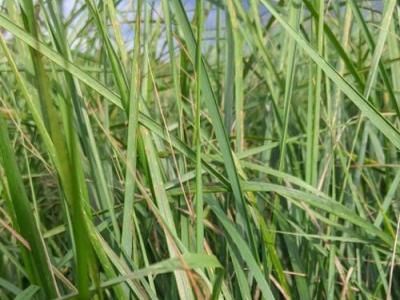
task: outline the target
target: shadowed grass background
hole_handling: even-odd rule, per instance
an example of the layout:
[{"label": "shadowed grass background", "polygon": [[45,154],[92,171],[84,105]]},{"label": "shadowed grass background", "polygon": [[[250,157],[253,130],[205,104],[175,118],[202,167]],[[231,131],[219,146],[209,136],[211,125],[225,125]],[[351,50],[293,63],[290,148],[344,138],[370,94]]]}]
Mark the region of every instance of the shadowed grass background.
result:
[{"label": "shadowed grass background", "polygon": [[400,297],[399,284],[400,140],[399,123],[400,63],[399,36],[400,9],[396,1],[250,0],[160,0],[88,0],[62,1],[2,0],[0,14],[0,239],[0,299],[396,299]]}]

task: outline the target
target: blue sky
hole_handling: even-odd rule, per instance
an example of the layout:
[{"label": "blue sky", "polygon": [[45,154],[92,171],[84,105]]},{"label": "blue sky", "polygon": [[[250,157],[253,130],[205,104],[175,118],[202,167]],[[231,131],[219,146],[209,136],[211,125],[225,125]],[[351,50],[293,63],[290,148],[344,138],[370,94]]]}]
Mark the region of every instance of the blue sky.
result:
[{"label": "blue sky", "polygon": [[[211,11],[208,15],[205,25],[206,33],[205,31],[204,37],[207,38],[207,33],[213,35],[213,31],[215,28],[216,19],[216,15],[215,11]],[[122,32],[125,40],[130,42],[133,38],[133,31],[132,24],[122,24]],[[183,2],[187,12],[190,19],[193,15],[195,7],[195,0],[184,0]],[[132,14],[127,18],[134,19],[134,11],[127,7],[133,0],[122,0],[117,8],[126,12],[131,10]],[[65,15],[69,14],[74,6],[77,0],[69,0],[67,1],[63,1],[63,10]],[[161,0],[145,0],[148,4],[154,3],[154,14],[159,14],[162,16],[161,4]],[[73,26],[68,27],[68,33],[74,32]],[[165,41],[161,39],[159,42],[160,48]],[[127,42],[128,48],[131,43]]]},{"label": "blue sky", "polygon": [[[76,0],[69,0],[63,2],[64,7],[64,11],[67,15],[70,12],[76,2]],[[193,11],[195,7],[195,0],[184,0],[183,3],[188,12]],[[155,5],[156,9],[161,6],[160,1],[161,0],[148,0],[145,2],[150,3],[155,3]],[[118,7],[126,7],[129,2],[132,2],[128,0],[122,0]]]}]

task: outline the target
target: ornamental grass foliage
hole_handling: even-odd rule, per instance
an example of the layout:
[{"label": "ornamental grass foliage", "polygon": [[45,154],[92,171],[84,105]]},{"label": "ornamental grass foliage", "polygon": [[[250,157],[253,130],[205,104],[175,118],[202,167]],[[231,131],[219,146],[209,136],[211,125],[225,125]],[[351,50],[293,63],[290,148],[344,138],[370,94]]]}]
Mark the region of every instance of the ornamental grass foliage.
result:
[{"label": "ornamental grass foliage", "polygon": [[397,1],[348,0],[344,1],[296,0],[1,0],[0,8],[0,299],[344,299],[400,299],[399,239],[400,205],[400,7]]}]

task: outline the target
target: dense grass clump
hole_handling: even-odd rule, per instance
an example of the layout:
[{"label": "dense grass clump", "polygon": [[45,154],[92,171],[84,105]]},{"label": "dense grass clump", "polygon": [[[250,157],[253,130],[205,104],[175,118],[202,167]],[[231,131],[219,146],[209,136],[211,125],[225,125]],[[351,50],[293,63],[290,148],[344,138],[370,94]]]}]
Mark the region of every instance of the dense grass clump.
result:
[{"label": "dense grass clump", "polygon": [[400,243],[398,239],[400,220],[400,108],[400,8],[395,0],[380,1],[268,0],[2,0],[0,11],[0,299],[345,299],[400,299]]}]

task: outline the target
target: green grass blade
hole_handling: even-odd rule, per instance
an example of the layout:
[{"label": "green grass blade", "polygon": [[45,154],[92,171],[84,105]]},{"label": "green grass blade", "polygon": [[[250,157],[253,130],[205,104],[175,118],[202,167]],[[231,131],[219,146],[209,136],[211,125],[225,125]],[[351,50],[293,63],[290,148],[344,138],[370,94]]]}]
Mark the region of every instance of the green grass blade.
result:
[{"label": "green grass blade", "polygon": [[[234,162],[228,139],[212,88],[204,63],[202,63],[200,71],[201,75],[200,75],[203,94],[203,100],[211,116],[211,118],[221,150],[223,154],[226,172],[230,181],[231,188],[241,215],[246,225],[245,224],[246,231],[250,241],[253,253],[256,253],[256,249],[253,235],[251,232],[250,221],[248,215],[244,197],[242,193],[236,168]],[[192,57],[195,57],[196,43],[186,14],[183,8],[181,1],[177,0],[173,0],[172,3],[177,21],[183,33],[190,53]]]},{"label": "green grass blade", "polygon": [[261,1],[275,17],[285,29],[289,32],[293,39],[295,39],[299,46],[310,56],[326,74],[349,98],[370,120],[399,150],[400,148],[400,134],[398,130],[371,104],[341,76],[326,62],[324,58],[319,55],[300,35],[295,32],[291,26],[287,24],[277,12],[270,3],[265,0]]},{"label": "green grass blade", "polygon": [[0,151],[1,159],[8,185],[8,191],[10,195],[9,209],[11,209],[10,214],[15,215],[15,225],[22,236],[29,243],[30,251],[22,246],[21,249],[25,258],[25,263],[31,283],[41,287],[44,297],[51,298],[57,296],[57,290],[47,251],[34,217],[31,213],[32,207],[27,195],[18,166],[14,151],[11,147],[7,126],[3,117],[0,113]]}]

